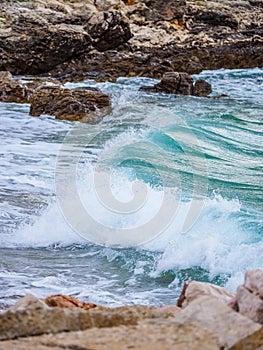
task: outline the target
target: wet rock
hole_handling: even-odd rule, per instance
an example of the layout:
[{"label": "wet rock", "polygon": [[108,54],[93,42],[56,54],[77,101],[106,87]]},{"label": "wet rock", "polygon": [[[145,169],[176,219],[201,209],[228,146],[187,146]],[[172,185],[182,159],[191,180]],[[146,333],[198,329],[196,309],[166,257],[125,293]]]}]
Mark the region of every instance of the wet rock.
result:
[{"label": "wet rock", "polygon": [[111,327],[123,325],[136,325],[139,320],[150,318],[166,318],[172,316],[171,312],[161,312],[152,307],[140,306],[130,306],[114,308],[109,308],[101,306],[87,310],[79,309],[73,309],[61,307],[50,307],[43,301],[31,295],[27,295],[16,304],[5,312],[0,313],[0,340],[11,339],[33,335],[37,335],[47,333],[58,333],[64,331],[77,331],[95,327]]},{"label": "wet rock", "polygon": [[28,102],[27,99],[27,88],[19,81],[13,78],[12,74],[10,72],[6,71],[1,71],[0,74],[0,100],[1,102],[5,102],[12,103],[10,102],[19,103],[24,103]]},{"label": "wet rock", "polygon": [[44,301],[49,307],[59,307],[73,309],[78,309],[89,310],[89,309],[97,307],[97,305],[92,303],[88,303],[82,302],[77,299],[76,298],[60,294],[56,294],[45,298]]},{"label": "wet rock", "polygon": [[228,305],[234,301],[235,301],[235,294],[234,294],[219,286],[204,282],[192,281],[187,281],[184,286],[181,294],[177,302],[177,306],[184,308],[190,304],[193,301],[197,299],[202,296],[208,296],[215,297],[219,301],[224,303]]},{"label": "wet rock", "polygon": [[212,94],[212,88],[211,84],[206,81],[203,79],[198,79],[195,83],[193,89],[193,95],[201,97],[207,97],[211,92]]},{"label": "wet rock", "polygon": [[240,313],[245,316],[256,322],[263,324],[263,270],[257,269],[259,270],[255,270],[247,271],[245,275],[245,280],[244,285],[238,287],[237,292],[237,302]]},{"label": "wet rock", "polygon": [[161,80],[161,82],[156,85],[159,88],[164,92],[167,93],[174,94],[191,95],[193,90],[193,79],[190,74],[184,73],[173,72],[169,72],[164,74]]},{"label": "wet rock", "polygon": [[150,92],[157,93],[163,93],[185,95],[192,95],[205,97],[209,95],[212,91],[212,87],[209,83],[202,79],[197,80],[194,86],[193,79],[190,74],[182,72],[168,72],[163,75],[161,82],[153,86],[144,86],[140,87],[140,91]]},{"label": "wet rock", "polygon": [[132,36],[129,25],[128,21],[122,16],[120,12],[114,11],[108,12],[102,12],[92,16],[88,22],[84,27],[93,39],[93,46],[100,51],[104,51],[115,48],[128,41]]},{"label": "wet rock", "polygon": [[35,116],[39,116],[42,114],[54,115],[58,119],[63,119],[71,121],[79,121],[91,123],[95,123],[101,120],[101,118],[111,112],[111,104],[109,96],[103,93],[98,88],[80,88],[70,89],[62,88],[59,86],[41,86],[30,96],[30,115]]},{"label": "wet rock", "polygon": [[168,319],[154,319],[156,320],[142,321],[137,325],[113,327],[109,329],[104,328],[102,329],[95,328],[86,330],[81,332],[71,332],[56,334],[56,336],[51,334],[26,338],[21,338],[17,340],[5,341],[0,343],[1,350],[23,350],[21,349],[33,350],[37,349],[42,350],[76,349],[87,350],[93,349],[96,350],[107,350],[111,349],[118,350],[130,349],[143,350],[190,350],[219,350],[219,346],[214,335],[205,330],[196,324],[188,324],[184,325]]},{"label": "wet rock", "polygon": [[191,322],[197,323],[199,325],[210,332],[216,335],[221,349],[228,349],[242,339],[256,332],[261,328],[260,324],[252,322],[251,320],[235,311],[229,307],[223,302],[214,297],[204,295],[194,300],[186,307],[182,311],[175,319],[184,323]]}]

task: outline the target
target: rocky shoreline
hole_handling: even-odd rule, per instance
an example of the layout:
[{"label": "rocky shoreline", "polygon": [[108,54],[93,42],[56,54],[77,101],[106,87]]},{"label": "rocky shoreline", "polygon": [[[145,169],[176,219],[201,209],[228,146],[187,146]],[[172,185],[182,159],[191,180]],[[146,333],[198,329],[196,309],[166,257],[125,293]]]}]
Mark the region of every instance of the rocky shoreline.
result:
[{"label": "rocky shoreline", "polygon": [[161,78],[164,73],[175,71],[193,74],[206,69],[263,67],[263,20],[262,1],[248,0],[237,0],[234,7],[231,0],[218,1],[162,0],[72,0],[29,0],[25,1],[9,0],[2,0],[0,7],[0,70],[9,71],[13,74],[34,75],[45,74],[63,81],[75,81],[88,78],[100,80],[114,80],[120,76],[142,76]]},{"label": "rocky shoreline", "polygon": [[176,349],[180,350],[209,349],[221,350],[225,349],[238,350],[262,349],[263,345],[263,270],[246,271],[244,284],[238,287],[236,295],[218,286],[209,283],[193,281],[187,281],[176,304],[159,307],[153,307],[136,305],[111,308],[89,303],[82,302],[72,297],[61,295],[53,295],[42,300],[32,295],[27,295],[19,300],[16,304],[0,314],[0,350],[15,349],[79,349],[83,350],[94,349]]}]

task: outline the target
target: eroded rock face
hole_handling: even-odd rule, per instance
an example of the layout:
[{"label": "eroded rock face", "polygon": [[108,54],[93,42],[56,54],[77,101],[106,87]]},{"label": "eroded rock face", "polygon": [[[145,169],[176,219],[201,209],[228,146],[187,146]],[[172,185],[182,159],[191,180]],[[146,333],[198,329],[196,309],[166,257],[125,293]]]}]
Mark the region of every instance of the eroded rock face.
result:
[{"label": "eroded rock face", "polygon": [[80,88],[70,89],[62,88],[59,86],[39,86],[30,97],[30,115],[35,116],[39,116],[42,114],[54,115],[58,119],[63,119],[71,121],[80,121],[92,123],[98,122],[102,117],[111,112],[111,104],[109,96],[103,93],[98,88]]},{"label": "eroded rock face", "polygon": [[195,83],[193,89],[193,95],[201,97],[207,97],[208,95],[212,93],[212,89],[211,84],[206,81],[203,79],[198,79]]},{"label": "eroded rock face", "polygon": [[244,285],[238,287],[237,292],[237,300],[239,311],[241,314],[249,318],[255,322],[259,322],[259,323],[263,324],[263,270],[257,269],[259,270],[255,270],[247,271],[245,275],[245,280]]}]

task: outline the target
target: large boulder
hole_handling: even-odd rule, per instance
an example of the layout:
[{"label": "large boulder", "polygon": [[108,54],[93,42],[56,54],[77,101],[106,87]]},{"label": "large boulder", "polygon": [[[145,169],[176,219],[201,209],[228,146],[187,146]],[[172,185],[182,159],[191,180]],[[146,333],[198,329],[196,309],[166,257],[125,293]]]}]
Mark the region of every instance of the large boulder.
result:
[{"label": "large boulder", "polygon": [[79,121],[91,123],[96,123],[101,120],[101,118],[111,112],[111,104],[109,96],[103,93],[99,89],[90,87],[84,88],[66,89],[59,86],[39,86],[30,97],[30,115],[35,116],[39,116],[42,114],[47,114],[55,116],[58,119],[63,119],[71,121]]},{"label": "large boulder", "polygon": [[240,313],[256,322],[263,324],[263,270],[261,269],[255,270],[247,271],[245,275],[245,279],[244,284],[238,287],[237,292],[237,302]]},{"label": "large boulder", "polygon": [[175,319],[184,323],[192,322],[196,323],[208,331],[216,335],[221,349],[228,349],[242,339],[254,333],[260,329],[261,325],[252,321],[251,320],[235,311],[217,298],[206,295],[203,295],[193,301],[179,313]]},{"label": "large boulder", "polygon": [[235,294],[234,294],[219,286],[209,283],[205,282],[193,281],[187,281],[184,286],[181,294],[177,302],[177,306],[184,308],[188,306],[192,302],[202,296],[208,296],[215,297],[219,301],[231,306],[236,303]]}]

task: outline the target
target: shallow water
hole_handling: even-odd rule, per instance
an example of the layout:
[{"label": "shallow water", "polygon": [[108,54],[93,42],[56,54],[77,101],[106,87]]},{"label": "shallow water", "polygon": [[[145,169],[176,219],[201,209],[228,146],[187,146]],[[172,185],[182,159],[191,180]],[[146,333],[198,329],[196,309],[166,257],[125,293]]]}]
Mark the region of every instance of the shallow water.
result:
[{"label": "shallow water", "polygon": [[[1,126],[0,130],[1,156],[0,195],[1,219],[0,248],[1,257],[0,276],[0,308],[4,308],[26,292],[42,297],[55,293],[65,293],[87,301],[113,306],[128,304],[160,305],[174,303],[185,280],[194,279],[216,283],[234,291],[242,281],[245,269],[263,268],[262,172],[263,90],[263,69],[206,71],[194,78],[202,77],[212,84],[215,95],[224,93],[230,97],[219,99],[212,99],[183,96],[177,97],[160,94],[148,94],[138,91],[139,86],[157,82],[146,78],[118,79],[117,83],[98,83],[87,81],[66,86],[97,86],[110,95],[113,103],[113,112],[96,126],[58,121],[49,116],[29,117],[29,105],[0,103]],[[86,215],[80,226],[78,221],[79,209],[84,208]],[[73,181],[77,192],[72,194],[71,190]],[[97,243],[107,243],[103,247]]]}]

